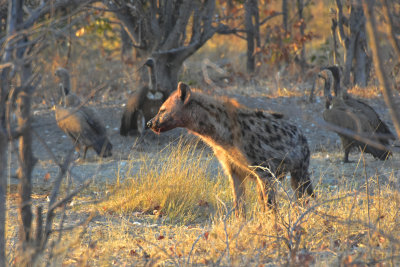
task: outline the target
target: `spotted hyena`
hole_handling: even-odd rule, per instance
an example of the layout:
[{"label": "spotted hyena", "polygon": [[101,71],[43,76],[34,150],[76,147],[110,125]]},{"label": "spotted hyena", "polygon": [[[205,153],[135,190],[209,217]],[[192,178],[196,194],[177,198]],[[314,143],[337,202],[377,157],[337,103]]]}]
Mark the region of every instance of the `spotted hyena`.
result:
[{"label": "spotted hyena", "polygon": [[232,186],[236,216],[243,211],[244,207],[243,199],[244,195],[244,180],[249,177],[258,183],[259,198],[263,207],[271,205],[275,206],[274,188],[273,184],[276,180],[272,177],[280,178],[284,177],[285,173],[290,172],[291,176],[291,184],[299,198],[306,192],[310,195],[314,195],[308,171],[310,154],[306,138],[296,126],[284,119],[282,114],[245,108],[233,100],[213,97],[192,89],[184,83],[179,83],[177,90],[164,102],[156,116],[146,124],[155,132],[159,133],[167,131],[177,127],[184,127],[211,146],[229,178]]}]

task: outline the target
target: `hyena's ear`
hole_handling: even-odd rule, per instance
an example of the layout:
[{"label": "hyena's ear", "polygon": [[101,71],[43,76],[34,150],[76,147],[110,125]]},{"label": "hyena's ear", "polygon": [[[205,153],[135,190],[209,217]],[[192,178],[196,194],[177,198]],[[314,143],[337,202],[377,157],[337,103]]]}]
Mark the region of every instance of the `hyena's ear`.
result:
[{"label": "hyena's ear", "polygon": [[191,92],[190,88],[187,84],[180,82],[179,82],[177,90],[178,90],[178,95],[181,101],[184,102],[185,105],[189,100]]}]

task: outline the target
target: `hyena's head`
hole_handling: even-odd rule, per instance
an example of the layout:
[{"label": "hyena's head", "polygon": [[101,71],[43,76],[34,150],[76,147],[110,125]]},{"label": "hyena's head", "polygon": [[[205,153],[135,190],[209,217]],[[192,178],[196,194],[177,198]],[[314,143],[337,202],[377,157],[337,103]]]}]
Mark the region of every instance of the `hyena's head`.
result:
[{"label": "hyena's head", "polygon": [[159,110],[157,115],[149,121],[147,122],[147,126],[152,130],[157,133],[163,132],[179,127],[185,127],[189,120],[190,113],[187,107],[191,94],[191,90],[189,86],[181,82],[180,81],[177,88],[162,105]]}]

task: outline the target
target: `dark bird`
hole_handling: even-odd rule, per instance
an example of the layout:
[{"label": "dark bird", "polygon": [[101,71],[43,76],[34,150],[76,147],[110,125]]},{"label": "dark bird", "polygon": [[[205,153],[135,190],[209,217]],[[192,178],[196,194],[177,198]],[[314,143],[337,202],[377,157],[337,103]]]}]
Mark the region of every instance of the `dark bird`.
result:
[{"label": "dark bird", "polygon": [[157,82],[154,69],[155,67],[155,63],[154,59],[150,58],[143,64],[148,67],[149,79],[149,84],[142,87],[129,98],[122,115],[121,122],[120,131],[120,135],[125,136],[133,134],[139,134],[141,137],[146,127],[144,124],[156,115],[165,98],[164,94],[158,90],[157,86]]},{"label": "dark bird", "polygon": [[[76,150],[79,154],[82,148],[84,149],[83,156],[85,160],[87,151],[89,148],[93,148],[99,156],[106,157],[112,156],[112,145],[108,138],[106,129],[103,123],[95,111],[92,109],[83,105],[77,95],[70,93],[70,90],[66,90],[62,80],[60,88],[63,96],[59,106],[55,106],[55,117],[59,128],[67,134],[73,141]],[[62,71],[64,75],[66,73]]]},{"label": "dark bird", "polygon": [[[336,126],[361,134],[368,136],[372,140],[385,146],[389,146],[389,139],[394,139],[394,136],[391,132],[388,127],[380,118],[373,108],[365,103],[352,97],[341,89],[340,82],[340,70],[336,65],[322,69],[318,76],[325,79],[324,92],[326,108],[323,113],[323,117],[325,121]],[[357,147],[367,153],[372,154],[376,159],[385,160],[393,154],[388,150],[383,150],[359,141],[348,135],[337,132],[341,140],[344,152],[343,162],[349,162],[348,156],[353,147]],[[334,91],[335,95],[333,97],[330,91]]]}]

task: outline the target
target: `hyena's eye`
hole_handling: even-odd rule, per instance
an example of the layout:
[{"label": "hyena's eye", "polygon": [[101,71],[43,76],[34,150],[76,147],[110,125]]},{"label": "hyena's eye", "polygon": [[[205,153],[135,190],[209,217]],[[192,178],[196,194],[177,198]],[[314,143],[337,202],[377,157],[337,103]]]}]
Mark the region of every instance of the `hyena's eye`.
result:
[{"label": "hyena's eye", "polygon": [[164,107],[160,108],[159,113],[160,114],[164,113],[166,110],[166,108],[162,108]]}]

